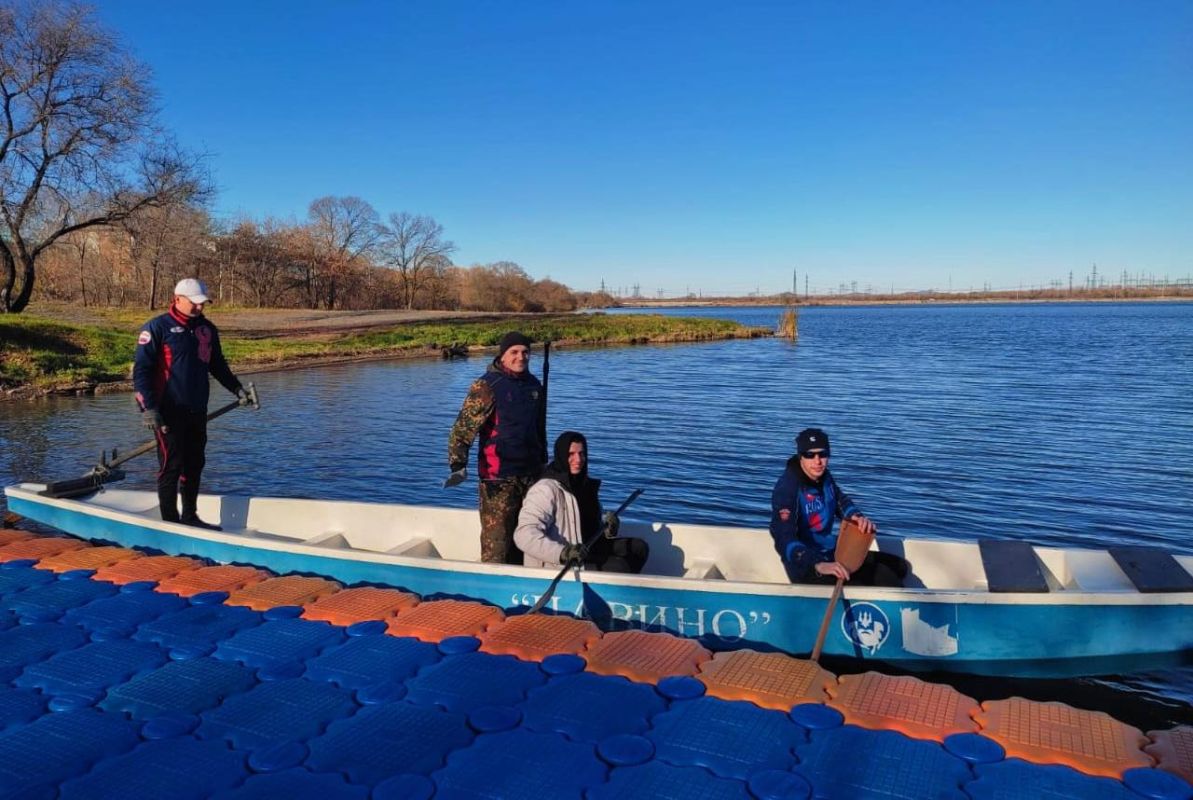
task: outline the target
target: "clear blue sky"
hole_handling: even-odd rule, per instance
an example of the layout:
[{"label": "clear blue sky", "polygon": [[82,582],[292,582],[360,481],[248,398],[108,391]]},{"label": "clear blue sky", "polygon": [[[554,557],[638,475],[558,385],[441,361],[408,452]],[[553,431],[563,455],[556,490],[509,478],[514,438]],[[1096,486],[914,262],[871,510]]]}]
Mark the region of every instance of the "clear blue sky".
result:
[{"label": "clear blue sky", "polygon": [[381,212],[410,211],[435,216],[458,247],[457,264],[509,260],[578,289],[640,285],[644,294],[779,292],[790,287],[794,268],[815,292],[856,281],[859,289],[1006,287],[1083,279],[1095,262],[1101,274],[1142,273],[1175,278],[1193,274],[1193,3],[1186,0],[1035,2],[664,2],[648,1],[424,2],[333,0],[103,0],[97,13],[153,71],[166,122],[187,146],[208,151],[220,191],[216,213],[303,219],[310,201],[326,194],[361,196]]}]

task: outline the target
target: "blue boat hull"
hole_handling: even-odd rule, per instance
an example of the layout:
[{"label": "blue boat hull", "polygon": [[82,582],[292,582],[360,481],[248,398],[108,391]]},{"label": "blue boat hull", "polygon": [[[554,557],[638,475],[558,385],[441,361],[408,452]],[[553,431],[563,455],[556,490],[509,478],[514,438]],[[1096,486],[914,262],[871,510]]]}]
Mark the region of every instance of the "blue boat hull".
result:
[{"label": "blue boat hull", "polygon": [[[846,588],[823,649],[826,656],[880,662],[911,671],[951,671],[990,675],[1046,677],[1120,673],[1193,661],[1193,596],[1096,600],[1097,595],[1077,594],[1064,603],[1053,596],[998,595],[970,592]],[[828,600],[828,588],[734,583],[719,591],[715,581],[573,573],[561,581],[549,605],[555,611],[587,616],[607,630],[630,627],[665,631],[697,639],[713,650],[748,648],[803,654],[810,652]],[[550,581],[542,570],[469,564],[433,559],[397,559],[406,563],[383,563],[291,549],[274,549],[175,534],[149,525],[90,514],[77,503],[45,502],[9,492],[8,505],[13,512],[83,538],[230,563],[253,564],[280,573],[298,572],[328,576],[348,585],[366,583],[390,586],[431,598],[452,597],[484,600],[513,612],[534,603]]]}]

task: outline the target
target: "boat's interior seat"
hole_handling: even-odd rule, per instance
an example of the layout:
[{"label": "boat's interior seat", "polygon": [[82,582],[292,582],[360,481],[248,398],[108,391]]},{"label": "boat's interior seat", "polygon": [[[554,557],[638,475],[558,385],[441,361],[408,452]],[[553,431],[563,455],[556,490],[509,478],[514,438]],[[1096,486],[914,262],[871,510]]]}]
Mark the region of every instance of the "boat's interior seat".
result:
[{"label": "boat's interior seat", "polygon": [[1051,591],[1046,575],[1047,569],[1040,561],[1034,549],[1029,543],[1017,540],[980,539],[978,543],[982,562],[986,575],[988,590],[993,593],[1024,592],[1044,593]]},{"label": "boat's interior seat", "polygon": [[235,533],[256,539],[282,542],[293,545],[299,545],[337,549],[345,549],[350,548],[350,544],[343,532],[337,530],[327,531],[304,540],[298,536],[273,533],[249,528],[245,528]]},{"label": "boat's interior seat", "polygon": [[442,556],[429,537],[421,536],[416,536],[399,543],[385,551],[386,554],[422,558],[441,558]]},{"label": "boat's interior seat", "polygon": [[1193,576],[1169,553],[1154,548],[1137,546],[1109,547],[1108,552],[1122,570],[1141,593],[1180,592],[1193,591]]},{"label": "boat's interior seat", "polygon": [[279,534],[266,531],[262,531],[252,528],[245,528],[238,531],[232,531],[238,534],[255,539],[282,542],[289,544],[304,544],[304,542],[296,536]]},{"label": "boat's interior seat", "polygon": [[688,566],[685,571],[683,577],[695,579],[724,579],[724,575],[713,560],[709,559],[697,559]]},{"label": "boat's interior seat", "polygon": [[346,549],[350,548],[350,544],[342,531],[334,530],[330,530],[303,542],[309,546],[313,546],[338,549]]}]

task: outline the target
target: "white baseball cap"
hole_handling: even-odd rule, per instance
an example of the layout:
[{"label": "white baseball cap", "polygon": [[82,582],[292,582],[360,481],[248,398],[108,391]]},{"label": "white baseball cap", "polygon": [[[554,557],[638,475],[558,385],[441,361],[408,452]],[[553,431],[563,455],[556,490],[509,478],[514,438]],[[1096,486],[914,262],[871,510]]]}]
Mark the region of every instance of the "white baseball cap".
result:
[{"label": "white baseball cap", "polygon": [[178,282],[174,290],[174,296],[184,296],[193,303],[199,304],[208,302],[207,288],[205,283],[197,279],[191,278],[187,278]]}]

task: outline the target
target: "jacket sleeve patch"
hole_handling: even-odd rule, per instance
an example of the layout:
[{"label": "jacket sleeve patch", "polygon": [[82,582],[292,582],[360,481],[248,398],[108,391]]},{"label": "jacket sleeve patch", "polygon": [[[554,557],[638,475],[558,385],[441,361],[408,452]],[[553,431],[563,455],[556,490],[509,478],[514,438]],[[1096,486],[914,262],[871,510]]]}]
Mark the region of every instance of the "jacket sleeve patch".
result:
[{"label": "jacket sleeve patch", "polygon": [[144,345],[150,343],[152,337],[148,330],[142,330],[138,337],[138,345]]},{"label": "jacket sleeve patch", "polygon": [[778,510],[779,518],[783,522],[789,522],[791,515],[791,511],[787,508],[782,508]]}]

